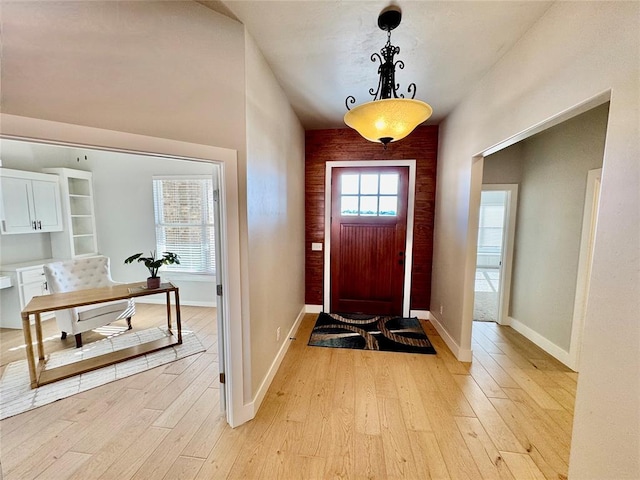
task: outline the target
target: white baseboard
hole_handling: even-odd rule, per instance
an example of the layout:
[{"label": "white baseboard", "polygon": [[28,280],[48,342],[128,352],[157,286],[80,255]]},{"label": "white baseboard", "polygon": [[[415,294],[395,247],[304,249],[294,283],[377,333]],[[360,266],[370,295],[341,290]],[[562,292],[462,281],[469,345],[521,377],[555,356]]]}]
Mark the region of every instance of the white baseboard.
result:
[{"label": "white baseboard", "polygon": [[311,305],[307,304],[309,305],[305,305],[305,313],[313,313],[313,314],[317,313],[321,313],[323,310],[323,306],[321,305]]},{"label": "white baseboard", "polygon": [[420,319],[428,320],[430,317],[430,312],[427,310],[410,310],[410,317],[416,317]]},{"label": "white baseboard", "polygon": [[255,417],[255,413],[253,407],[253,402],[241,406],[240,409],[234,409],[232,416],[229,411],[232,407],[227,403],[227,421],[231,427],[231,428],[235,428],[248,422]]},{"label": "white baseboard", "polygon": [[291,343],[291,339],[295,336],[297,330],[306,312],[306,307],[303,307],[297,317],[294,323],[288,333],[270,367],[263,381],[257,391],[251,404],[252,418],[257,412],[267,392],[269,387],[273,380]]},{"label": "white baseboard", "polygon": [[429,312],[429,319],[436,329],[438,333],[459,362],[472,362],[472,349],[462,349],[457,342],[456,342],[433,312]]},{"label": "white baseboard", "polygon": [[[180,305],[183,306],[211,307],[216,307],[217,305],[216,301],[211,302],[207,302],[185,301],[181,299],[180,301]],[[166,304],[166,298],[159,299],[155,299],[147,297],[146,296],[144,300],[140,299],[143,297],[139,297],[135,299],[135,303],[148,304]],[[172,303],[173,306],[173,300]]]},{"label": "white baseboard", "polygon": [[507,316],[503,316],[502,323],[498,322],[495,322],[498,324],[502,326],[511,326],[512,318]]},{"label": "white baseboard", "polygon": [[571,362],[569,353],[523,323],[511,317],[508,317],[509,323],[511,327],[533,343],[565,365],[570,366]]}]

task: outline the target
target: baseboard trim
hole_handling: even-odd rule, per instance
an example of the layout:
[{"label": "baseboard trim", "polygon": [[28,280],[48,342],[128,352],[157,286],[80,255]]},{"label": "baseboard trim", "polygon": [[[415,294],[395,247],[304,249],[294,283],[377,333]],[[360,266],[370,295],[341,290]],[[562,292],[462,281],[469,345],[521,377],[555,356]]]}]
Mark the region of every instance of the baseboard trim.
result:
[{"label": "baseboard trim", "polygon": [[252,418],[256,415],[259,408],[265,397],[269,387],[271,384],[290,346],[292,338],[295,337],[296,332],[306,312],[306,306],[301,309],[301,310],[283,342],[264,379],[257,391],[252,402],[250,403],[252,414]]},{"label": "baseboard trim", "polygon": [[571,369],[571,360],[569,352],[563,349],[546,338],[523,323],[511,317],[508,317],[509,324],[512,328],[546,352]]},{"label": "baseboard trim", "polygon": [[[249,404],[245,404],[239,409],[234,409],[233,415],[229,415],[229,412],[227,412],[227,421],[231,427],[231,428],[235,428],[246,423],[254,418],[255,414],[253,408],[253,401]],[[233,422],[229,421],[233,417]],[[227,405],[227,409],[231,406]]]},{"label": "baseboard trim", "polygon": [[307,304],[306,306],[305,304],[305,313],[311,313],[313,314],[320,313],[323,311],[323,307],[324,306],[320,305]]},{"label": "baseboard trim", "polygon": [[457,342],[456,342],[433,312],[429,312],[429,320],[436,329],[436,330],[459,362],[472,362],[472,350],[461,348]]},{"label": "baseboard trim", "polygon": [[410,310],[410,317],[416,317],[420,319],[428,320],[430,317],[430,311],[426,310]]}]

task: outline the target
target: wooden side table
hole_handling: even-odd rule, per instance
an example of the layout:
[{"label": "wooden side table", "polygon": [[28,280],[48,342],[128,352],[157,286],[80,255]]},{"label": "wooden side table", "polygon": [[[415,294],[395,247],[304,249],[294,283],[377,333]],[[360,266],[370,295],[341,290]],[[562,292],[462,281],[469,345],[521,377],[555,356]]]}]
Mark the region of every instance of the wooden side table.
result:
[{"label": "wooden side table", "polygon": [[[182,343],[179,289],[170,282],[161,284],[158,289],[148,289],[145,282],[139,283],[122,284],[110,287],[74,291],[34,297],[21,312],[31,387],[33,388],[140,356],[158,350]],[[148,342],[55,368],[47,369],[43,341],[41,322],[41,314],[76,307],[151,295],[166,293],[167,323],[170,336]],[[36,366],[32,338],[30,319],[34,315],[38,362]],[[176,333],[172,332],[170,292],[174,294],[176,318]]]}]

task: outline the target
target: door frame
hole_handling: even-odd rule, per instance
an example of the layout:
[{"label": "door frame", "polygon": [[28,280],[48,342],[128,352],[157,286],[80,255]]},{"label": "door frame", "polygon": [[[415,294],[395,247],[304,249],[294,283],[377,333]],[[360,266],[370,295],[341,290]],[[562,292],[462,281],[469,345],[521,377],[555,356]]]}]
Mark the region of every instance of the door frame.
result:
[{"label": "door frame", "polygon": [[482,191],[505,191],[507,195],[505,203],[505,208],[503,230],[503,246],[501,254],[500,284],[497,319],[496,323],[500,325],[510,325],[509,313],[509,309],[511,290],[511,282],[513,266],[513,258],[516,228],[518,188],[518,184],[482,184]]},{"label": "door frame", "polygon": [[587,311],[587,300],[589,292],[591,276],[591,270],[599,208],[600,191],[602,178],[602,168],[588,170],[584,205],[578,265],[576,289],[568,359],[568,366],[577,373],[579,365],[585,316]]},{"label": "door frame", "polygon": [[226,419],[230,426],[235,427],[253,418],[251,404],[245,404],[243,387],[246,367],[243,356],[243,339],[241,309],[241,287],[239,219],[238,164],[236,150],[84,126],[0,113],[0,138],[38,143],[166,158],[173,159],[206,162],[219,165],[220,185],[221,238],[222,262],[218,266],[224,287],[224,295],[219,298],[218,309],[222,310],[222,332],[224,347],[224,364],[227,368],[224,389],[227,407]]},{"label": "door frame", "polygon": [[324,237],[325,241],[324,250],[324,282],[323,311],[327,312],[330,310],[331,292],[331,224],[332,172],[333,168],[357,167],[409,167],[407,207],[406,243],[405,248],[405,268],[403,286],[403,292],[402,313],[404,317],[410,316],[411,283],[412,263],[415,192],[416,168],[416,159],[408,160],[365,160],[343,161],[327,161],[325,168],[325,222]]}]

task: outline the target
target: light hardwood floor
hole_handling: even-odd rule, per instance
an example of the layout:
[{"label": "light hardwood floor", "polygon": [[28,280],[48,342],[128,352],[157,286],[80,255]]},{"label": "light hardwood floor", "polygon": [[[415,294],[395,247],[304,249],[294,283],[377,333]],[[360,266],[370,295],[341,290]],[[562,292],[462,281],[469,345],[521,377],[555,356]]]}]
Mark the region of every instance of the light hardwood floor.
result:
[{"label": "light hardwood floor", "polygon": [[[316,315],[306,315],[254,421],[232,430],[219,414],[215,317],[215,309],[184,307],[185,323],[199,334],[208,351],[83,393],[0,422],[0,448],[4,479],[232,479],[375,478],[440,479],[566,479],[577,376],[511,329],[484,322],[474,325],[474,363],[458,363],[428,321],[423,325],[439,354],[425,355],[333,349],[306,346]],[[24,354],[18,348],[22,337],[3,329],[1,345],[2,364]],[[163,313],[153,307],[140,309],[134,324],[137,329]],[[51,324],[45,336],[55,335],[55,322]],[[56,339],[45,347],[50,351]]]}]

